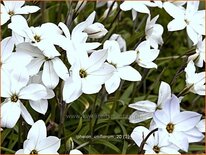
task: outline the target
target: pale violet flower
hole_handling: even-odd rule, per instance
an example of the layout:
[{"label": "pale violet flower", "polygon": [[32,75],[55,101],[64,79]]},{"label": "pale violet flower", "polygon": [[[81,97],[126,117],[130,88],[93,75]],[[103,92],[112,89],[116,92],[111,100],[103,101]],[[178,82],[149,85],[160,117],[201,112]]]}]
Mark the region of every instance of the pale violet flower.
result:
[{"label": "pale violet flower", "polygon": [[144,41],[142,42],[141,42],[135,50],[137,52],[137,56],[136,61],[138,64],[140,66],[144,68],[157,68],[157,66],[153,61],[157,58],[159,54],[159,50],[157,49],[152,49],[150,45],[149,41]]},{"label": "pale violet flower", "polygon": [[58,154],[58,152],[57,152],[60,147],[61,141],[60,139],[54,136],[48,136],[47,138],[47,130],[45,124],[42,120],[38,120],[40,121],[35,122],[30,129],[28,133],[27,138],[24,142],[23,147],[24,148],[19,150],[14,154]]},{"label": "pale violet flower", "polygon": [[1,25],[5,24],[11,17],[11,16],[16,15],[23,14],[27,14],[37,12],[40,8],[36,6],[31,6],[27,5],[23,6],[25,2],[24,0],[20,1],[14,1],[8,0],[4,0],[3,3],[2,5],[1,3]]},{"label": "pale violet flower", "polygon": [[[177,151],[180,150],[172,144],[165,138],[164,134],[160,133],[157,131],[151,135],[150,136],[146,142],[143,149],[145,150],[145,154],[181,154]],[[146,128],[142,126],[138,126],[132,131],[131,136],[131,137],[140,148],[141,143],[151,131]]]},{"label": "pale violet flower", "polygon": [[186,89],[191,92],[199,95],[205,95],[205,72],[196,73],[195,71],[196,69],[193,61],[191,60],[187,65],[185,69],[186,75],[186,87],[187,85]]},{"label": "pale violet flower", "polygon": [[104,44],[104,49],[106,49],[108,50],[108,54],[107,61],[109,64],[113,65],[115,69],[111,78],[110,78],[105,82],[105,86],[107,91],[109,94],[115,92],[113,91],[117,90],[120,84],[121,79],[129,81],[139,81],[141,80],[141,76],[139,72],[135,69],[132,67],[128,65],[132,64],[135,61],[136,57],[136,52],[134,51],[129,51],[121,52],[120,49],[119,44],[115,41],[106,41]]},{"label": "pale violet flower", "polygon": [[170,13],[171,9],[170,8],[174,6],[175,6],[181,9],[184,9],[183,5],[187,4],[186,3],[186,1],[180,1],[173,0],[169,1],[154,1],[155,4],[160,8],[164,8],[166,12]]},{"label": "pale violet flower", "polygon": [[171,98],[171,89],[169,85],[165,82],[162,81],[159,88],[159,92],[157,104],[148,100],[143,101],[139,101],[135,103],[131,104],[129,104],[129,107],[135,109],[136,111],[131,114],[129,118],[130,123],[138,123],[144,121],[153,117],[153,113],[157,110],[162,108],[167,100]]},{"label": "pale violet flower", "polygon": [[23,43],[18,45],[17,46],[16,50],[17,52],[15,53],[19,53],[32,56],[33,58],[30,63],[26,66],[28,70],[29,75],[33,75],[37,74],[40,70],[41,66],[43,65],[42,81],[44,85],[48,88],[53,89],[58,85],[59,81],[59,77],[64,80],[66,80],[69,76],[68,70],[64,63],[62,61],[58,56],[60,56],[60,54],[49,53],[42,51],[38,48],[28,43]]},{"label": "pale violet flower", "polygon": [[105,50],[100,50],[94,52],[88,57],[87,53],[83,51],[75,51],[78,53],[82,52],[81,55],[79,53],[77,60],[72,66],[70,70],[71,72],[71,76],[67,81],[66,79],[65,84],[63,90],[63,98],[66,103],[69,103],[77,99],[82,93],[89,94],[93,94],[99,92],[102,87],[102,83],[103,84],[111,77],[114,70],[114,67],[108,64],[104,63],[107,58],[107,51]]},{"label": "pale violet flower", "polygon": [[194,142],[194,138],[197,134],[196,133],[200,134],[203,136],[199,136],[198,139],[195,139],[196,142],[202,140],[204,136],[200,131],[196,130],[196,132],[192,133],[191,130],[194,131],[193,129],[197,127],[196,126],[199,122],[201,118],[201,115],[195,112],[190,111],[186,111],[180,112],[180,101],[174,94],[171,99],[166,101],[164,108],[161,110],[157,110],[154,114],[153,119],[157,128],[158,128],[161,133],[159,134],[164,134],[166,139],[167,139],[172,143],[181,149],[187,152],[188,150],[188,146],[190,142]]},{"label": "pale violet flower", "polygon": [[148,16],[145,29],[145,33],[146,37],[145,35],[146,40],[148,40],[151,46],[152,47],[156,49],[158,49],[158,45],[162,45],[163,43],[162,35],[163,33],[163,28],[160,24],[156,24],[156,22],[159,17],[159,15],[155,16],[152,20],[151,17],[152,16]]},{"label": "pale violet flower", "polygon": [[54,56],[52,55],[59,56],[60,54],[56,49],[54,45],[58,45],[59,41],[62,37],[61,33],[62,33],[58,26],[52,23],[45,23],[38,27],[29,27],[27,22],[25,18],[21,16],[17,15],[11,18],[11,22],[12,21],[8,26],[13,31],[19,35],[25,38],[25,42],[28,42],[34,46],[37,46],[38,48],[49,56]]},{"label": "pale violet flower", "polygon": [[110,38],[109,39],[109,40],[113,40],[117,41],[117,43],[119,44],[120,50],[123,51],[121,52],[126,51],[126,42],[124,38],[119,34],[112,34]]},{"label": "pale violet flower", "polygon": [[200,38],[197,44],[196,51],[196,53],[190,56],[189,55],[188,62],[191,60],[192,60],[194,61],[196,66],[199,67],[203,67],[203,65],[205,62],[205,37],[202,41],[202,38]]},{"label": "pale violet flower", "polygon": [[171,5],[168,11],[169,14],[174,18],[167,26],[169,31],[174,31],[183,30],[185,27],[189,37],[192,41],[195,46],[201,36],[201,35],[205,35],[205,10],[199,10],[198,12],[199,2],[200,1],[189,1],[188,0],[186,9],[181,9],[175,6],[173,6]]},{"label": "pale violet flower", "polygon": [[2,76],[1,85],[1,97],[5,98],[4,102],[1,105],[1,123],[2,127],[13,128],[21,115],[27,123],[31,125],[33,124],[33,120],[31,116],[21,101],[21,99],[27,100],[31,100],[35,101],[39,100],[43,98],[47,95],[46,89],[43,85],[39,84],[28,84],[29,80],[29,76],[27,71],[26,68],[21,67],[21,68],[16,67],[10,74],[5,72]]}]

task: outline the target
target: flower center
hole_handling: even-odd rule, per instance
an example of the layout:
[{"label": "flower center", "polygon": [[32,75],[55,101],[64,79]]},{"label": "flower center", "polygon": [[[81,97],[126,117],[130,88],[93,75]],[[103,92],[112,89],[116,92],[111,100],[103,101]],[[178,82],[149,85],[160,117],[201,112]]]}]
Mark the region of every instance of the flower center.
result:
[{"label": "flower center", "polygon": [[174,124],[170,123],[168,125],[167,123],[166,130],[170,133],[172,133],[174,129]]},{"label": "flower center", "polygon": [[41,40],[40,36],[36,35],[35,34],[34,38],[36,42],[40,42]]},{"label": "flower center", "polygon": [[12,103],[13,102],[17,102],[18,100],[18,96],[16,95],[12,95],[11,98]]},{"label": "flower center", "polygon": [[112,62],[110,63],[108,64],[110,64],[116,68],[117,68],[117,64],[116,64]]},{"label": "flower center", "polygon": [[83,78],[87,77],[87,74],[85,70],[81,69],[80,68],[79,74],[81,78]]},{"label": "flower center", "polygon": [[32,154],[37,154],[39,153],[35,150],[33,150],[29,153]]},{"label": "flower center", "polygon": [[155,153],[159,153],[160,151],[160,146],[159,148],[156,144],[153,148],[153,149]]},{"label": "flower center", "polygon": [[11,16],[15,15],[14,14],[14,11],[10,11],[7,13]]}]

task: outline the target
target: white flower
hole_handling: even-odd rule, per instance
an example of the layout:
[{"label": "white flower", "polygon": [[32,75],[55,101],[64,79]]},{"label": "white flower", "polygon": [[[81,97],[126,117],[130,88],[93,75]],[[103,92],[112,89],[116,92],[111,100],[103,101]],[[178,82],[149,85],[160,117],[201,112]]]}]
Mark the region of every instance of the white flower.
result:
[{"label": "white flower", "polygon": [[31,61],[31,57],[28,55],[17,54],[16,52],[13,52],[15,43],[15,41],[13,37],[6,37],[8,38],[4,38],[1,43],[1,52],[2,50],[0,63],[1,65],[1,70],[2,72],[6,71],[8,72],[12,70],[17,66],[20,67],[24,67]]},{"label": "white flower", "polygon": [[[187,6],[184,10],[179,8],[174,5],[170,5],[170,7],[168,7],[167,12],[174,18],[168,25],[168,30],[170,31],[174,31],[181,30],[185,28],[189,37],[192,41],[195,46],[201,36],[201,35],[205,35],[205,10],[202,10],[198,11],[199,1],[189,1],[187,2]],[[168,10],[169,9],[171,10]]]},{"label": "white flower", "polygon": [[85,31],[87,33],[89,38],[101,38],[106,35],[107,31],[108,33],[107,29],[105,29],[104,25],[100,23],[96,23],[98,22],[95,23],[91,25],[90,25],[84,29],[84,33]]},{"label": "white flower", "polygon": [[196,126],[199,131],[201,132],[205,132],[205,119],[202,119]]},{"label": "white flower", "polygon": [[120,6],[121,10],[126,11],[133,9],[138,12],[150,14],[150,12],[148,8],[147,7],[147,6],[151,7],[155,7],[158,6],[154,3],[149,1],[124,1]]},{"label": "white flower", "polygon": [[23,1],[16,1],[6,0],[2,2],[4,3],[2,4],[1,5],[1,25],[5,24],[11,17],[11,16],[19,14],[27,14],[37,12],[40,8],[36,6],[28,6],[30,5],[23,6],[25,2],[25,1],[21,0]]},{"label": "white flower", "polygon": [[205,40],[206,39],[202,40],[201,36],[197,44],[196,53],[192,55],[188,58],[188,63],[191,59],[192,60],[195,62],[196,66],[201,67],[203,67],[203,65],[205,61]]},{"label": "white flower", "polygon": [[143,101],[139,101],[135,103],[131,104],[129,104],[129,107],[135,109],[136,111],[131,114],[129,118],[130,123],[138,123],[144,121],[153,117],[153,113],[157,110],[162,108],[167,100],[171,98],[171,90],[170,85],[162,81],[159,88],[159,92],[157,104],[153,102],[147,100]]},{"label": "white flower", "polygon": [[69,154],[84,154],[82,152],[76,149],[72,149],[74,150],[71,150]]},{"label": "white flower", "polygon": [[145,29],[146,39],[147,40],[148,40],[151,46],[152,47],[156,49],[158,48],[158,45],[162,45],[163,43],[162,35],[163,33],[163,27],[159,24],[155,24],[159,16],[158,14],[157,16],[156,16],[152,19],[151,20],[151,16],[148,16]]},{"label": "white flower", "polygon": [[91,13],[85,21],[80,23],[77,25],[75,27],[70,36],[70,32],[68,28],[64,23],[60,22],[58,26],[61,28],[65,36],[66,37],[61,38],[58,43],[60,47],[62,47],[67,53],[67,58],[69,62],[71,65],[75,62],[76,52],[77,51],[82,50],[82,52],[89,52],[94,49],[95,49],[101,45],[100,43],[96,42],[86,42],[88,37],[88,35],[84,30],[93,23],[95,16],[96,13],[94,12],[92,13]]},{"label": "white flower", "polygon": [[1,85],[1,97],[2,97],[6,98],[2,104],[1,105],[1,116],[2,120],[1,123],[2,127],[13,128],[21,115],[27,123],[31,125],[33,124],[33,120],[31,116],[23,104],[20,99],[31,100],[35,101],[39,100],[43,98],[47,95],[46,89],[43,85],[39,84],[31,84],[27,85],[27,84],[29,80],[29,76],[27,71],[26,68],[21,67],[21,68],[16,67],[14,71],[9,74],[5,72],[2,76]]},{"label": "white flower", "polygon": [[[154,134],[150,135],[150,136],[147,140],[145,144],[143,149],[145,150],[145,154],[181,154],[178,151],[179,149],[173,145],[165,138],[163,134],[162,134],[157,131]],[[141,143],[151,131],[150,131],[146,128],[142,126],[139,126],[135,128],[131,134],[132,139],[134,140],[136,144],[140,147]]]},{"label": "white flower", "polygon": [[[164,107],[162,110],[158,110],[154,113],[154,117],[153,118],[156,126],[162,133],[159,134],[165,134],[165,138],[168,138],[169,141],[181,149],[185,151],[188,151],[188,146],[189,142],[192,142],[193,136],[196,136],[196,132],[198,132],[198,129],[193,135],[190,131],[194,129],[197,124],[199,123],[201,116],[201,115],[195,112],[189,111],[180,112],[180,103],[179,99],[175,96],[173,95],[171,99],[166,102]],[[203,134],[200,138],[199,136],[199,141],[201,141],[203,137]]]},{"label": "white flower", "polygon": [[25,18],[21,17],[23,16],[15,15],[17,16],[12,16],[11,20],[12,22],[7,26],[13,31],[19,35],[25,38],[25,42],[29,42],[30,43],[34,46],[37,46],[38,48],[49,56],[54,56],[52,55],[58,56],[60,55],[58,51],[56,49],[54,45],[58,45],[59,41],[63,36],[61,35],[62,31],[60,30],[58,26],[52,23],[45,23],[38,27],[29,27]]},{"label": "white flower", "polygon": [[29,55],[33,57],[33,58],[29,64],[27,66],[27,70],[28,68],[29,75],[34,75],[38,73],[42,65],[43,65],[42,81],[44,85],[48,88],[53,89],[58,85],[59,81],[59,77],[64,80],[66,80],[69,76],[68,70],[62,61],[58,56],[61,56],[51,52],[51,53],[48,54],[47,52],[42,51],[36,47],[31,45],[28,43],[23,43],[18,45],[17,46],[16,50],[18,54],[19,53]]},{"label": "white flower", "polygon": [[109,94],[114,92],[119,87],[121,79],[131,81],[139,81],[141,80],[141,76],[138,71],[133,68],[134,67],[128,66],[131,64],[135,61],[136,57],[136,52],[134,51],[129,51],[121,52],[120,49],[119,44],[115,41],[106,41],[104,44],[104,49],[107,49],[108,51],[108,55],[107,60],[109,64],[113,65],[115,69],[111,78],[106,81],[105,84],[106,89]]},{"label": "white flower", "polygon": [[187,65],[186,69],[185,67],[186,77],[186,85],[190,92],[192,92],[196,94],[203,95],[205,95],[205,72],[195,73],[195,66],[193,61],[191,60]]},{"label": "white flower", "polygon": [[107,57],[107,51],[105,50],[94,51],[88,58],[88,56],[86,52],[79,51],[83,53],[79,54],[77,60],[72,66],[70,70],[71,70],[71,76],[67,81],[66,79],[65,84],[63,90],[63,98],[66,103],[69,103],[77,99],[82,93],[89,94],[93,94],[99,92],[102,86],[105,82],[107,80],[111,77],[114,70],[114,67],[108,64],[104,63]]},{"label": "white flower", "polygon": [[137,56],[136,61],[138,64],[140,66],[144,68],[157,68],[157,65],[153,62],[151,61],[153,61],[157,58],[159,54],[159,50],[157,49],[151,49],[150,44],[148,41],[145,41],[141,42],[138,46],[135,51],[137,52]]},{"label": "white flower", "polygon": [[47,138],[47,132],[45,124],[42,120],[38,120],[40,121],[35,122],[32,126],[28,133],[27,138],[28,139],[24,141],[23,149],[18,150],[15,154],[58,154],[58,152],[57,152],[60,147],[60,139],[54,136],[48,136]]},{"label": "white flower", "polygon": [[[46,87],[47,95],[41,99],[36,101],[30,100],[29,101],[30,106],[36,111],[39,113],[44,114],[47,112],[48,106],[48,99],[50,99],[54,97],[55,95],[52,89],[47,88]],[[42,79],[42,71],[38,73],[38,74],[31,77],[29,83],[40,84],[44,85],[43,84]]]},{"label": "white flower", "polygon": [[122,52],[125,51],[126,51],[126,42],[124,38],[119,34],[112,34],[110,38],[108,39],[110,40],[114,40],[118,42],[120,49]]}]

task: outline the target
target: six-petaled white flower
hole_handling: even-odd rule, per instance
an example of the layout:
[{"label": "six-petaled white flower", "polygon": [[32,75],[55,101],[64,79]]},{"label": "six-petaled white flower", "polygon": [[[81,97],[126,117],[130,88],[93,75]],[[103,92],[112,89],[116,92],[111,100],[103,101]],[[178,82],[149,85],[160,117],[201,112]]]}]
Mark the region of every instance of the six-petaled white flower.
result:
[{"label": "six-petaled white flower", "polygon": [[60,147],[61,140],[58,138],[54,136],[48,136],[47,138],[47,130],[45,124],[42,120],[38,120],[40,121],[35,122],[32,126],[28,133],[27,138],[24,142],[23,149],[18,150],[15,154],[58,154],[58,152],[57,152]]},{"label": "six-petaled white flower", "polygon": [[3,1],[3,4],[1,4],[1,25],[5,24],[11,17],[11,16],[16,15],[23,14],[27,14],[37,12],[40,8],[36,6],[31,6],[27,5],[23,6],[25,2],[25,1],[21,0],[23,1],[16,1],[7,0]]},{"label": "six-petaled white flower", "polygon": [[112,77],[105,82],[105,86],[108,93],[113,93],[119,87],[121,79],[131,81],[139,81],[141,80],[141,76],[139,72],[129,65],[133,63],[135,61],[136,57],[136,52],[134,51],[129,51],[121,52],[120,49],[119,44],[115,41],[106,41],[104,45],[104,48],[108,50],[108,53],[107,62],[113,66],[114,66],[115,69],[113,73]]},{"label": "six-petaled white flower", "polygon": [[205,95],[205,72],[196,73],[195,71],[196,69],[193,61],[191,60],[187,65],[186,69],[185,67],[186,77],[186,84],[187,88],[185,89],[187,89],[191,92],[196,93],[194,94]]},{"label": "six-petaled white flower", "polygon": [[[191,130],[193,130],[199,122],[201,118],[201,115],[195,112],[190,111],[186,111],[180,112],[180,101],[174,94],[171,99],[170,99],[166,102],[164,107],[162,110],[158,110],[154,113],[154,117],[153,117],[156,127],[160,130],[160,134],[164,134],[166,139],[167,139],[172,143],[181,149],[188,152],[188,148],[189,142],[193,142],[193,136],[196,136],[196,132],[198,133],[198,129],[197,131],[192,134]],[[203,135],[199,137],[198,141],[201,141],[204,136]],[[200,131],[199,132],[201,135]]]},{"label": "six-petaled white flower", "polygon": [[168,10],[168,13],[174,18],[168,25],[168,30],[171,31],[183,30],[185,27],[189,37],[192,41],[195,46],[201,36],[201,35],[205,35],[205,10],[199,10],[198,12],[199,2],[200,1],[189,1],[188,0],[186,9],[182,9],[173,5],[170,6],[170,10]]},{"label": "six-petaled white flower", "polygon": [[139,101],[135,103],[131,104],[129,104],[129,107],[135,109],[136,111],[131,114],[129,118],[129,121],[132,123],[138,123],[144,121],[153,117],[153,113],[157,110],[162,108],[167,100],[171,98],[171,90],[170,85],[162,81],[160,85],[158,99],[157,104],[148,100],[143,101]]}]

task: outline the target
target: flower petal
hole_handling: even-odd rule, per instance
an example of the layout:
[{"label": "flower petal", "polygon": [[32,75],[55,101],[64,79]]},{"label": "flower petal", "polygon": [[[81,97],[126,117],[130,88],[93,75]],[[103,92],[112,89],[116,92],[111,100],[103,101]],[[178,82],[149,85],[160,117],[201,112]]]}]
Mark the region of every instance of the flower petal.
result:
[{"label": "flower petal", "polygon": [[42,76],[42,80],[45,86],[52,89],[56,87],[57,86],[59,82],[59,78],[55,71],[53,67],[53,63],[50,61],[46,61],[44,64]]},{"label": "flower petal", "polygon": [[173,122],[175,125],[175,130],[178,131],[187,131],[195,127],[198,123],[200,121],[201,115],[195,112],[187,111],[185,111],[180,113],[174,117]]},{"label": "flower petal", "polygon": [[159,88],[159,93],[158,98],[157,105],[162,107],[162,104],[166,102],[165,101],[169,99],[170,97],[171,99],[171,90],[170,85],[163,81],[162,81]]},{"label": "flower petal", "polygon": [[45,87],[43,85],[39,84],[29,84],[29,85],[25,87],[22,89],[21,90],[19,94],[19,97],[22,99],[26,99],[30,100],[37,101],[41,99],[45,98],[46,94],[47,96],[47,91]]},{"label": "flower petal", "polygon": [[180,19],[173,19],[173,20],[169,22],[167,26],[169,32],[170,31],[174,31],[183,30],[186,26],[186,22],[184,20]]},{"label": "flower petal", "polygon": [[139,111],[149,112],[153,112],[151,113],[155,112],[157,105],[154,103],[150,101],[146,100],[144,101],[139,101],[135,103],[131,104],[130,103],[128,107],[135,109]]},{"label": "flower petal", "polygon": [[20,101],[21,114],[25,121],[30,125],[32,125],[34,122],[30,114],[22,103]]},{"label": "flower petal", "polygon": [[36,148],[39,154],[43,153],[52,154],[56,152],[57,152],[58,148],[59,150],[60,144],[60,139],[56,137],[52,136],[50,136],[44,139],[41,139],[43,140],[39,143],[38,144]]},{"label": "flower petal", "polygon": [[66,103],[70,103],[74,101],[80,97],[82,93],[81,86],[81,81],[80,79],[78,80],[73,81],[71,77],[67,79],[64,84],[63,91],[63,99]]},{"label": "flower petal", "polygon": [[117,90],[120,84],[120,80],[121,81],[119,76],[117,74],[113,74],[113,75],[110,79],[105,82],[105,87],[107,92],[110,94]]},{"label": "flower petal", "polygon": [[69,76],[68,69],[67,68],[60,58],[56,57],[50,61],[54,62],[53,63],[53,66],[54,70],[58,76],[64,80],[68,78]]},{"label": "flower petal", "polygon": [[40,120],[36,122],[32,125],[32,126],[28,133],[27,138],[28,139],[34,142],[35,145],[36,143],[36,145],[40,143],[41,141],[45,139],[47,135],[45,123],[41,120]]},{"label": "flower petal", "polygon": [[8,102],[3,103],[1,106],[1,125],[2,127],[13,128],[17,122],[20,116],[21,112],[20,105],[20,101],[17,101],[16,103],[8,101]]},{"label": "flower petal", "polygon": [[48,108],[48,102],[49,101],[45,100],[41,99],[43,100],[34,101],[30,100],[29,102],[31,107],[36,111],[42,114],[45,114]]},{"label": "flower petal", "polygon": [[141,80],[141,76],[139,72],[132,67],[130,66],[126,66],[124,67],[118,68],[118,75],[119,75],[121,79],[131,81],[139,81]]},{"label": "flower petal", "polygon": [[153,113],[151,112],[136,111],[134,111],[129,117],[129,122],[132,123],[137,123],[142,122],[149,119],[153,117]]}]

